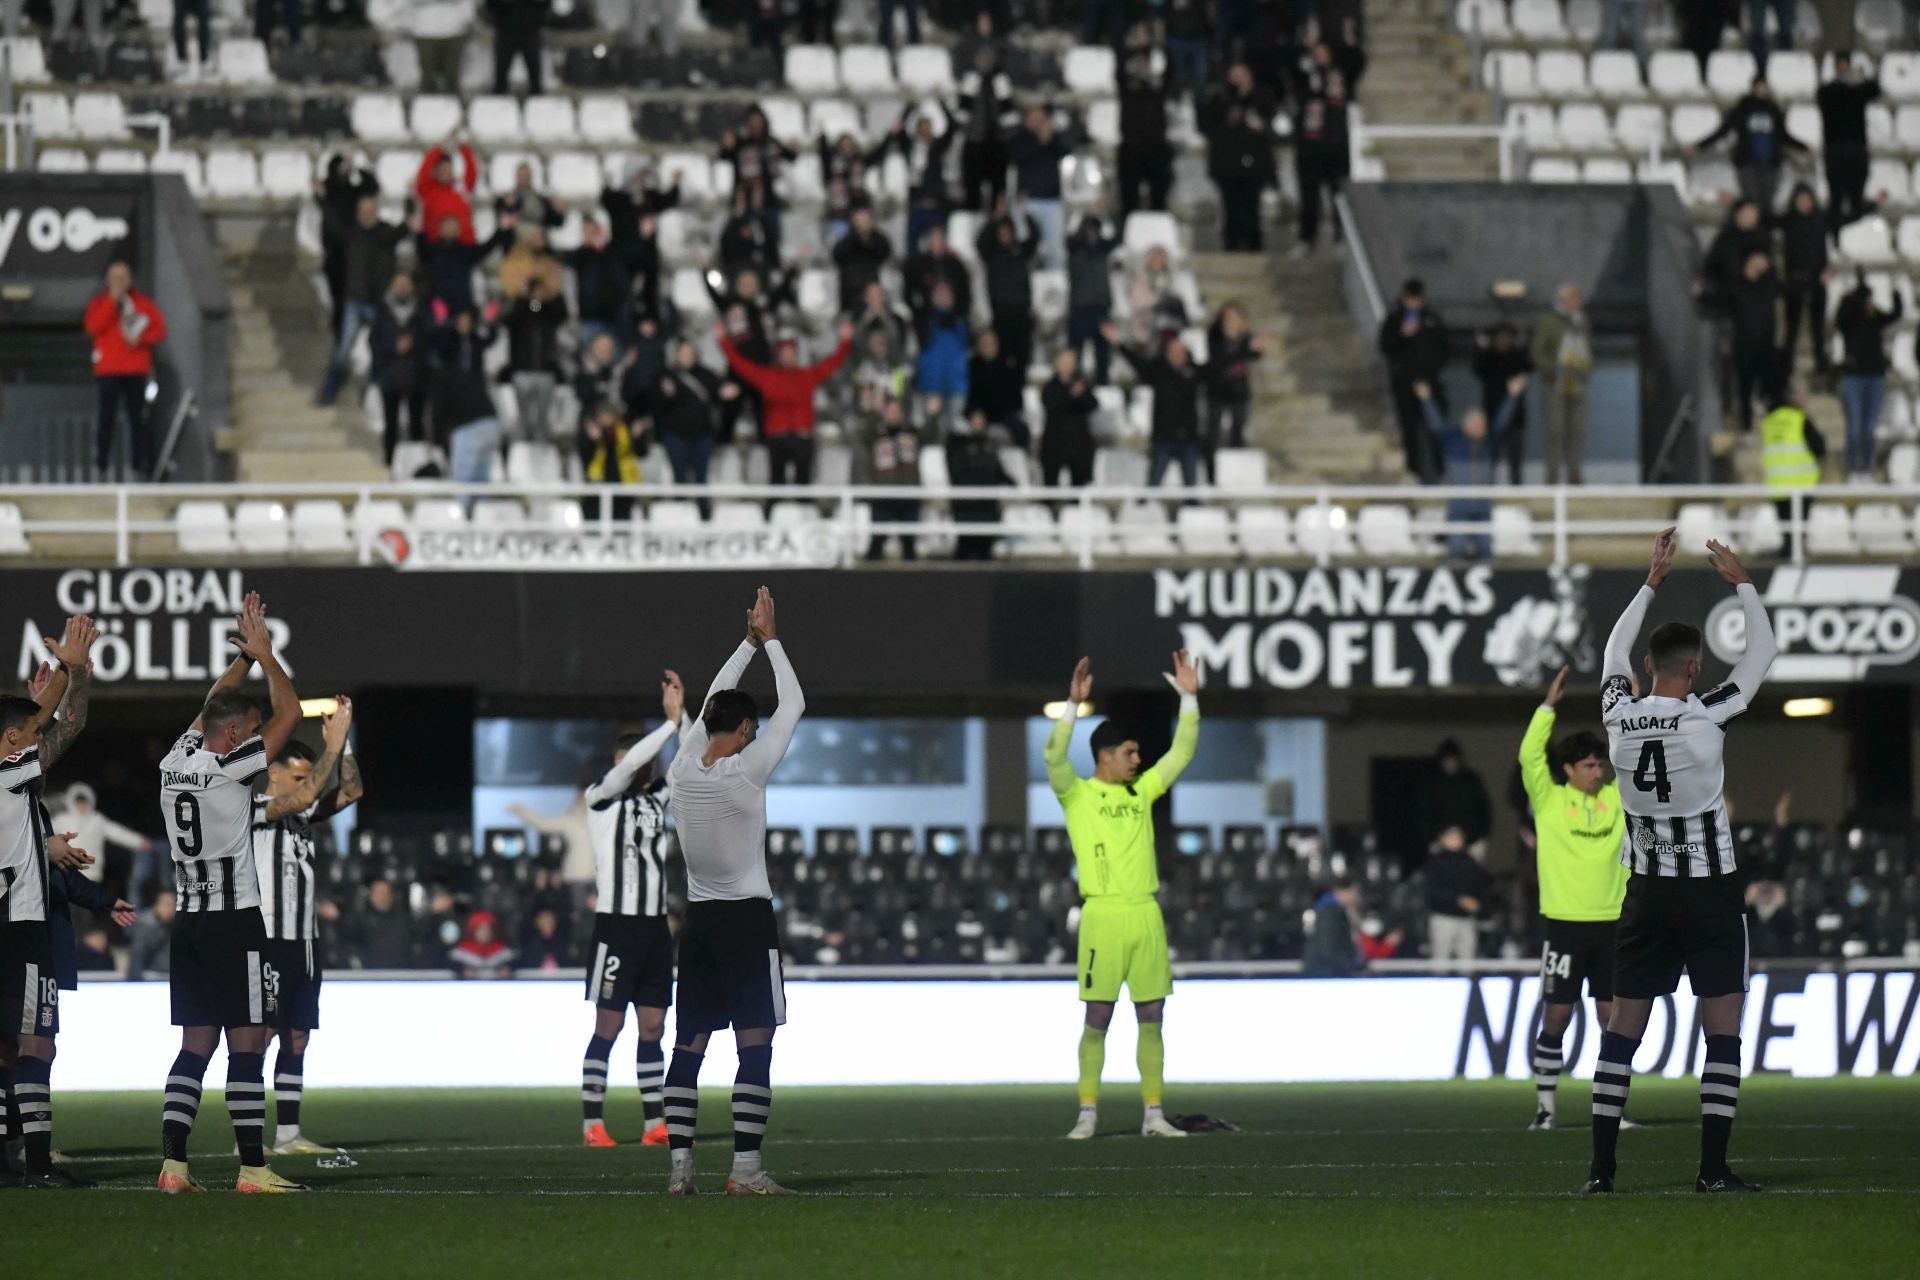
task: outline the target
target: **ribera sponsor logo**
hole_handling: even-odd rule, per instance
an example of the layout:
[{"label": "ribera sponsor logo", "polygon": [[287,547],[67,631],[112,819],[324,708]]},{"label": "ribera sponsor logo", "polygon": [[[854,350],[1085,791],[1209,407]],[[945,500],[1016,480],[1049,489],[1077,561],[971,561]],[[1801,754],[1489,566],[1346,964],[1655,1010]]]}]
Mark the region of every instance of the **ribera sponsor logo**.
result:
[{"label": "ribera sponsor logo", "polygon": [[[58,619],[81,613],[92,615],[102,632],[93,652],[94,677],[101,681],[203,681],[213,679],[227,666],[235,652],[229,642],[246,595],[242,572],[176,569],[78,570],[65,572],[57,579],[52,607],[21,622],[16,677],[25,682],[49,655],[43,637],[59,634]],[[276,615],[267,621],[275,650],[290,673],[291,625]]]},{"label": "ribera sponsor logo", "polygon": [[[1906,665],[1920,656],[1920,602],[1899,592],[1901,571],[1895,566],[1815,565],[1774,569],[1762,592],[1780,652],[1769,675],[1776,680],[1851,681],[1864,679],[1874,667]],[[1707,618],[1706,639],[1715,656],[1726,662],[1736,661],[1745,650],[1745,617],[1736,596],[1717,602]]]}]

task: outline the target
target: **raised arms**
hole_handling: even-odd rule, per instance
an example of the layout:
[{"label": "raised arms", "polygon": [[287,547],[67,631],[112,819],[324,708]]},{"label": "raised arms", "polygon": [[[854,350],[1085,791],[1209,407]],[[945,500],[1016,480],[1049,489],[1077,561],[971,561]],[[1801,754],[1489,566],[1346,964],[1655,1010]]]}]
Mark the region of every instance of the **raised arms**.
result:
[{"label": "raised arms", "polygon": [[[1632,678],[1631,650],[1644,624],[1645,616],[1654,595],[1672,567],[1675,551],[1675,529],[1670,527],[1657,536],[1651,558],[1650,571],[1646,583],[1629,603],[1608,638],[1602,667],[1603,685],[1609,685],[1615,678],[1628,683]],[[1603,687],[1602,702],[1604,711],[1617,701],[1612,689]]]},{"label": "raised arms", "polygon": [[1050,785],[1057,796],[1064,796],[1079,780],[1068,759],[1068,751],[1080,704],[1090,696],[1093,684],[1089,658],[1083,657],[1077,664],[1070,679],[1069,696],[1065,709],[1053,728],[1043,749],[1043,759],[1046,766]]},{"label": "raised arms", "polygon": [[269,801],[265,818],[271,822],[306,811],[317,801],[341,756],[352,720],[352,706],[349,698],[337,698],[337,708],[334,714],[323,719],[323,754],[315,762],[306,780],[287,794]]},{"label": "raised arms", "polygon": [[[239,688],[244,683],[254,661],[243,652],[239,652],[209,690],[208,699],[221,692]],[[240,627],[244,619],[253,614],[264,616],[264,607],[257,592],[251,592],[244,598],[242,612],[236,620],[236,628]],[[203,731],[202,720],[198,715],[190,727],[190,732],[199,733]]]},{"label": "raised arms", "polygon": [[1192,760],[1197,744],[1200,717],[1197,696],[1199,685],[1198,671],[1187,650],[1174,652],[1174,673],[1163,673],[1163,677],[1181,696],[1180,714],[1172,742],[1167,752],[1147,771],[1158,780],[1158,791],[1162,793],[1172,785]]},{"label": "raised arms", "polygon": [[1518,756],[1523,786],[1530,800],[1553,788],[1553,776],[1548,757],[1548,747],[1557,716],[1557,704],[1563,694],[1570,667],[1563,666],[1546,692],[1540,707],[1536,708],[1520,745]]},{"label": "raised arms", "polygon": [[1702,697],[1702,701],[1717,721],[1723,723],[1748,705],[1761,684],[1779,651],[1768,613],[1747,572],[1730,549],[1715,540],[1707,543],[1710,564],[1726,583],[1733,585],[1741,602],[1745,623],[1745,651],[1735,665],[1726,682]]},{"label": "raised arms", "polygon": [[750,641],[764,649],[774,670],[778,705],[765,727],[739,754],[741,772],[757,785],[764,787],[790,745],[792,736],[805,709],[805,701],[797,678],[777,637],[774,602],[769,590],[763,586],[749,615]]},{"label": "raised arms", "polygon": [[43,729],[40,750],[42,770],[50,769],[83,730],[87,719],[91,681],[90,651],[99,633],[89,616],[81,615],[69,619],[60,642],[47,642],[47,648],[58,665],[35,700],[42,706],[41,721],[44,726],[57,708],[59,719]]},{"label": "raised arms", "polygon": [[230,640],[244,656],[259,664],[268,681],[271,713],[259,729],[267,760],[277,758],[300,720],[298,697],[289,678],[274,653],[263,606],[256,594],[249,594],[247,607],[239,619],[240,633]]},{"label": "raised arms", "polygon": [[684,710],[684,690],[678,674],[668,669],[661,684],[663,723],[629,749],[599,782],[586,791],[586,800],[592,806],[626,792],[641,767],[656,758],[667,742],[679,730]]}]

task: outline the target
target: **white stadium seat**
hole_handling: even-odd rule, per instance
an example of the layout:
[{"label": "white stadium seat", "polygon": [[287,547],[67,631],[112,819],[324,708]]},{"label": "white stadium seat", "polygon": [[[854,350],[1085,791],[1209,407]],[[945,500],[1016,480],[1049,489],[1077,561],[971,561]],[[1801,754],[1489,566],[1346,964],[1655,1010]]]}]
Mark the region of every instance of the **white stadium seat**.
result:
[{"label": "white stadium seat", "polygon": [[551,95],[529,97],[524,104],[523,116],[526,135],[533,143],[545,146],[563,145],[577,140],[580,132],[572,100],[566,97]]},{"label": "white stadium seat", "polygon": [[1497,92],[1509,99],[1526,99],[1536,96],[1540,91],[1535,78],[1534,60],[1531,54],[1523,50],[1496,50],[1488,52],[1483,63],[1483,77],[1489,91]]},{"label": "white stadium seat", "polygon": [[551,155],[548,176],[549,193],[562,201],[589,202],[597,198],[603,187],[604,173],[596,157],[583,152],[557,151]]},{"label": "white stadium seat", "polygon": [[1662,49],[1653,51],[1648,64],[1648,81],[1650,90],[1655,96],[1668,101],[1698,101],[1709,96],[1700,74],[1699,64],[1690,52],[1674,49]]},{"label": "white stadium seat", "polygon": [[1371,504],[1362,507],[1355,518],[1355,527],[1360,551],[1366,555],[1385,558],[1413,556],[1427,553],[1415,542],[1412,512],[1406,506],[1398,504]]},{"label": "white stadium seat", "polygon": [[234,549],[231,521],[224,505],[217,501],[190,501],[181,503],[175,512],[174,520],[176,540],[180,551],[189,554],[231,553]]},{"label": "white stadium seat", "polygon": [[1068,49],[1062,61],[1062,74],[1067,89],[1074,93],[1091,96],[1112,96],[1116,91],[1116,63],[1113,49],[1107,47],[1080,45]]},{"label": "white stadium seat", "polygon": [[1512,0],[1511,21],[1514,29],[1522,38],[1541,43],[1564,43],[1570,40],[1571,35],[1562,17],[1559,0]]},{"label": "white stadium seat", "polygon": [[154,174],[169,173],[179,175],[193,194],[197,197],[203,197],[207,191],[201,159],[197,153],[179,150],[156,153],[153,157],[150,168]]},{"label": "white stadium seat", "polygon": [[502,193],[514,188],[517,168],[524,163],[531,167],[533,184],[537,190],[545,185],[543,158],[539,153],[503,150],[492,154],[484,171],[488,188],[495,193]]},{"label": "white stadium seat", "polygon": [[454,95],[434,94],[422,94],[413,99],[409,112],[409,136],[426,146],[437,146],[445,143],[455,130],[461,127],[464,116],[464,108],[460,99]]},{"label": "white stadium seat", "polygon": [[138,174],[148,172],[148,158],[147,153],[127,148],[107,148],[96,153],[94,159],[94,170],[99,173]]},{"label": "white stadium seat", "polygon": [[86,152],[72,147],[50,147],[42,149],[36,158],[35,166],[37,171],[47,173],[85,173],[89,171],[89,160]]},{"label": "white stadium seat", "polygon": [[1529,148],[1536,151],[1557,149],[1559,145],[1555,110],[1547,103],[1519,103],[1507,106],[1505,117],[1506,126],[1511,130],[1516,130]]},{"label": "white stadium seat", "polygon": [[401,149],[381,152],[374,165],[375,177],[382,191],[402,195],[409,195],[413,192],[424,155],[421,151],[410,149]]},{"label": "white stadium seat", "polygon": [[1709,58],[1706,77],[1706,86],[1712,97],[1724,102],[1735,101],[1748,93],[1755,75],[1755,63],[1752,55],[1744,50],[1719,49],[1713,52]]},{"label": "white stadium seat", "polygon": [[233,519],[233,530],[237,549],[243,554],[285,554],[291,544],[291,528],[287,510],[281,502],[264,500],[246,500],[236,504]]},{"label": "white stadium seat", "polygon": [[838,71],[840,83],[847,92],[860,96],[876,96],[895,92],[898,87],[895,80],[892,59],[885,48],[878,45],[850,45],[840,50]]},{"label": "white stadium seat", "polygon": [[1632,184],[1635,180],[1633,165],[1623,157],[1589,157],[1581,163],[1581,181],[1586,184],[1614,184],[1623,185]]},{"label": "white stadium seat", "polygon": [[1061,551],[1052,510],[1046,505],[1035,503],[1009,503],[1003,507],[1002,522],[1018,531],[1008,538],[1011,554],[1023,557],[1044,557],[1060,555]]},{"label": "white stadium seat", "polygon": [[1912,552],[1913,548],[1906,512],[1896,504],[1888,502],[1872,502],[1858,505],[1853,511],[1853,529],[1863,552],[1873,555],[1904,555]]},{"label": "white stadium seat", "polygon": [[61,92],[37,91],[21,95],[20,110],[32,123],[35,136],[40,139],[65,139],[77,136],[70,100]]},{"label": "white stadium seat", "polygon": [[1807,103],[1800,103],[1788,107],[1786,111],[1786,125],[1788,133],[1796,139],[1817,151],[1822,148],[1824,131],[1822,118],[1817,107]]},{"label": "white stadium seat", "polygon": [[1783,102],[1812,102],[1819,85],[1818,71],[1813,55],[1801,50],[1787,50],[1770,53],[1767,65],[1767,80],[1773,96]]},{"label": "white stadium seat", "polygon": [[1230,514],[1226,508],[1217,506],[1182,506],[1177,514],[1175,523],[1182,549],[1189,555],[1216,556],[1227,556],[1235,553]]},{"label": "white stadium seat", "polygon": [[1539,53],[1535,60],[1535,81],[1544,95],[1553,98],[1585,98],[1591,96],[1591,90],[1587,82],[1586,60],[1579,52],[1571,50],[1547,50]]},{"label": "white stadium seat", "polygon": [[1571,150],[1585,152],[1608,151],[1613,149],[1614,141],[1611,126],[1604,108],[1594,103],[1571,103],[1561,107],[1556,118],[1556,129],[1563,145]]},{"label": "white stadium seat", "polygon": [[1463,35],[1478,34],[1487,39],[1503,39],[1511,34],[1506,8],[1505,0],[1460,0],[1454,12],[1455,27]]},{"label": "white stadium seat", "polygon": [[[375,143],[396,143],[405,141],[414,135],[409,132],[405,107],[397,95],[385,93],[364,93],[355,96],[349,108],[349,122],[354,135],[364,141]],[[436,142],[444,138],[448,130],[443,129],[431,139]],[[417,119],[421,103],[429,99],[416,99],[415,110]],[[446,99],[453,102],[457,112],[458,100]]]},{"label": "white stadium seat", "polygon": [[1628,101],[1644,99],[1648,94],[1638,60],[1632,53],[1620,50],[1602,50],[1592,53],[1587,77],[1590,85],[1596,95],[1608,101]]},{"label": "white stadium seat", "polygon": [[1839,253],[1849,262],[1865,268],[1887,267],[1896,265],[1898,257],[1887,220],[1883,217],[1876,215],[1857,220],[1842,229],[1838,239]]},{"label": "white stadium seat", "polygon": [[229,86],[271,86],[275,81],[264,44],[255,39],[230,37],[222,40],[218,47],[216,57],[218,80]]},{"label": "white stadium seat", "polygon": [[807,135],[814,137],[824,136],[831,142],[836,142],[843,135],[851,135],[857,140],[863,139],[865,124],[861,111],[853,102],[837,98],[820,98],[809,103]]},{"label": "white stadium seat", "polygon": [[1879,198],[1883,192],[1889,203],[1898,206],[1910,203],[1913,190],[1910,172],[1906,164],[1897,160],[1883,158],[1872,161],[1868,178],[1867,191],[1873,198]]},{"label": "white stadium seat", "polygon": [[526,136],[519,103],[512,97],[496,95],[483,95],[472,100],[468,112],[468,129],[477,143],[487,146],[516,145],[524,143]]},{"label": "white stadium seat", "polygon": [[791,89],[802,94],[834,93],[840,89],[839,68],[833,47],[826,45],[802,45],[788,46],[784,54],[784,82]]},{"label": "white stadium seat", "polygon": [[1123,507],[1118,519],[1118,529],[1122,553],[1131,556],[1162,557],[1176,554],[1176,546],[1171,535],[1171,525],[1164,504],[1157,502],[1135,502]]},{"label": "white stadium seat", "polygon": [[1705,557],[1705,542],[1711,539],[1733,545],[1737,543],[1733,518],[1725,508],[1716,503],[1695,502],[1682,504],[1676,516],[1677,541],[1686,553]]},{"label": "white stadium seat", "polygon": [[1619,107],[1614,118],[1613,133],[1622,147],[1637,152],[1650,153],[1654,146],[1664,147],[1667,136],[1665,110],[1658,105],[1647,103],[1631,103]]},{"label": "white stadium seat", "polygon": [[1249,557],[1293,555],[1296,551],[1291,533],[1292,523],[1288,509],[1278,506],[1258,505],[1238,507],[1235,518],[1236,535],[1242,549]]},{"label": "white stadium seat", "polygon": [[1059,515],[1059,530],[1062,547],[1068,555],[1077,556],[1090,543],[1095,555],[1109,554],[1116,548],[1113,513],[1104,506],[1093,503],[1085,506],[1074,504],[1061,507]]},{"label": "white stadium seat", "polygon": [[1674,107],[1670,127],[1673,140],[1683,146],[1695,144],[1713,132],[1722,117],[1717,108],[1705,103],[1687,103]]},{"label": "white stadium seat", "polygon": [[240,199],[257,199],[262,193],[258,162],[251,152],[228,148],[209,150],[206,159],[208,192],[215,198]]},{"label": "white stadium seat", "polygon": [[613,95],[590,95],[581,98],[578,105],[581,136],[585,141],[604,147],[629,147],[638,143],[631,110],[624,99]]},{"label": "white stadium seat", "polygon": [[1301,508],[1296,512],[1293,525],[1295,541],[1302,554],[1315,557],[1329,556],[1338,557],[1353,555],[1354,549],[1351,522],[1345,509],[1337,506],[1322,506],[1318,504]]},{"label": "white stadium seat", "polygon": [[261,184],[265,194],[271,198],[285,200],[300,200],[310,197],[314,178],[314,159],[306,151],[295,148],[280,147],[268,150],[261,158]]},{"label": "white stadium seat", "polygon": [[1816,555],[1853,555],[1859,551],[1848,508],[1830,504],[1814,504],[1806,511],[1806,551]]},{"label": "white stadium seat", "polygon": [[16,84],[30,84],[45,83],[51,80],[42,44],[36,37],[7,37],[0,40],[9,58],[11,76]]},{"label": "white stadium seat", "polygon": [[1785,535],[1778,509],[1770,503],[1748,505],[1742,509],[1738,522],[1739,549],[1751,555],[1761,556],[1778,554],[1785,545]]},{"label": "white stadium seat", "polygon": [[508,498],[482,498],[475,502],[470,513],[470,521],[475,527],[512,528],[525,526],[528,519],[527,510],[519,500]]},{"label": "white stadium seat", "polygon": [[1578,183],[1582,177],[1578,161],[1555,157],[1542,157],[1530,161],[1527,180],[1536,184],[1565,184]]},{"label": "white stadium seat", "polygon": [[15,503],[0,503],[0,554],[9,555],[30,554],[32,549],[24,531],[22,513]]},{"label": "white stadium seat", "polygon": [[921,44],[901,47],[898,57],[898,81],[903,90],[916,95],[937,95],[952,91],[955,83],[950,51],[944,46]]},{"label": "white stadium seat", "polygon": [[303,500],[295,503],[291,516],[291,534],[293,550],[305,553],[344,553],[353,549],[346,513],[340,503],[332,500]]},{"label": "white stadium seat", "polygon": [[1879,70],[1879,77],[1883,90],[1890,99],[1902,102],[1920,102],[1920,52],[1889,53],[1882,59]]},{"label": "white stadium seat", "polygon": [[126,121],[124,105],[119,95],[110,93],[80,93],[75,96],[72,103],[72,120],[77,136],[94,141],[111,141],[127,139],[130,135]]},{"label": "white stadium seat", "polygon": [[420,499],[413,504],[410,520],[411,526],[423,531],[458,532],[468,528],[466,509],[460,501],[455,499]]},{"label": "white stadium seat", "polygon": [[1215,484],[1224,492],[1257,492],[1267,487],[1269,454],[1263,449],[1251,448],[1226,448],[1216,451],[1214,458]]},{"label": "white stadium seat", "polygon": [[664,532],[697,529],[703,524],[699,506],[695,502],[684,500],[653,500],[646,510],[646,522],[655,530]]},{"label": "white stadium seat", "polygon": [[1181,257],[1181,240],[1178,223],[1172,213],[1136,210],[1127,216],[1123,237],[1124,248],[1131,253],[1142,254],[1154,247],[1163,247],[1168,251],[1170,259],[1177,260]]},{"label": "white stadium seat", "polygon": [[1491,511],[1491,549],[1496,557],[1514,556],[1529,557],[1540,554],[1540,546],[1535,536],[1532,516],[1525,507],[1497,505]]}]

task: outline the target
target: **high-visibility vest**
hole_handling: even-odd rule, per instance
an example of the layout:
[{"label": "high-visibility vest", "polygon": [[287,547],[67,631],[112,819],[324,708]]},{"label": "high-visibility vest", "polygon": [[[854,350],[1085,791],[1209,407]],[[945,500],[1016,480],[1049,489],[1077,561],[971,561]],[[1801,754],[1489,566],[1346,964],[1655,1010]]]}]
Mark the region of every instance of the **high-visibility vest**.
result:
[{"label": "high-visibility vest", "polygon": [[1770,411],[1761,424],[1763,443],[1763,474],[1766,488],[1778,492],[1817,486],[1821,478],[1820,464],[1808,447],[1806,436],[1806,415],[1800,410],[1789,405]]}]

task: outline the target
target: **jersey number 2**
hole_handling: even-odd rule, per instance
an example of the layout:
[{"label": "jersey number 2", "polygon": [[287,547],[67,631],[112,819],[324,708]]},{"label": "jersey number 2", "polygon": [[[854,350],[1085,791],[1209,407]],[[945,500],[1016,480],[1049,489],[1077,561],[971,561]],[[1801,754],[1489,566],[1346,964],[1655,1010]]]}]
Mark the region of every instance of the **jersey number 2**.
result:
[{"label": "jersey number 2", "polygon": [[180,832],[175,842],[182,856],[189,858],[197,856],[202,847],[199,806],[195,795],[184,792],[176,796],[173,815],[175,826]]},{"label": "jersey number 2", "polygon": [[1632,777],[1633,781],[1638,790],[1644,792],[1653,791],[1661,804],[1668,802],[1671,794],[1663,743],[1658,739],[1645,742]]}]

